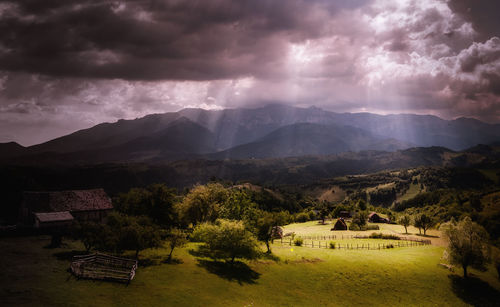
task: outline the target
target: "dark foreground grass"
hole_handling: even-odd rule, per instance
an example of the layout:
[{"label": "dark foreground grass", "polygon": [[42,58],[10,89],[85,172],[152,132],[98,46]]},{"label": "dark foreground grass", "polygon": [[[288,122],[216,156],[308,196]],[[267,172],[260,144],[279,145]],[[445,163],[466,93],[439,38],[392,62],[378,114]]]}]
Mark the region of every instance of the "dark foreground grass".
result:
[{"label": "dark foreground grass", "polygon": [[190,250],[196,247],[193,243],[173,254],[176,260],[169,264],[162,262],[167,256],[167,249],[150,250],[143,254],[142,262],[148,265],[138,267],[136,278],[128,285],[100,281],[78,280],[67,272],[71,255],[82,248],[77,242],[69,242],[65,248],[55,249],[42,248],[49,242],[49,237],[29,237],[0,239],[0,305],[11,306],[27,305],[66,306],[238,306],[354,306],[358,305],[375,306],[379,305],[392,306],[495,306],[500,298],[500,285],[493,270],[484,273],[472,272],[476,276],[467,281],[445,269],[438,266],[443,251],[442,247],[429,246],[370,251],[314,249],[306,247],[273,246],[274,255],[251,262],[238,262],[231,264],[198,257]]}]

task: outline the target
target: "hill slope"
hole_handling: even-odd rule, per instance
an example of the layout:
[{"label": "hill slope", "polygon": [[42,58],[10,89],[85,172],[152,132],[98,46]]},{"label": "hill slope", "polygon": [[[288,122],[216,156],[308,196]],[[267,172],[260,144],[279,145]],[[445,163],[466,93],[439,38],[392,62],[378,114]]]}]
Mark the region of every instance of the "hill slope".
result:
[{"label": "hill slope", "polygon": [[272,158],[311,155],[324,155],[335,154],[343,152],[367,150],[378,150],[391,151],[411,147],[395,140],[387,140],[377,137],[366,131],[361,129],[348,126],[326,125],[307,123],[299,123],[280,128],[258,140],[247,144],[241,145],[213,155],[213,157],[220,158],[245,159],[246,158]]}]

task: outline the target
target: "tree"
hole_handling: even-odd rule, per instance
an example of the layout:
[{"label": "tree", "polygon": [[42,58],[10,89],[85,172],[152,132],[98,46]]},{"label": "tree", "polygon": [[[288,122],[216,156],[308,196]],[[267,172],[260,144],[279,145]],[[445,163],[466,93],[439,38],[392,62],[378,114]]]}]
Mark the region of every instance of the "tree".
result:
[{"label": "tree", "polygon": [[251,200],[251,198],[245,190],[234,188],[228,191],[228,196],[224,203],[222,203],[219,214],[220,218],[224,219],[235,220],[243,220],[252,210],[257,208],[259,206]]},{"label": "tree", "polygon": [[364,211],[358,211],[354,216],[352,220],[352,223],[358,225],[360,229],[361,228],[366,225],[368,216],[366,212]]},{"label": "tree", "polygon": [[266,243],[267,253],[271,253],[270,242],[273,238],[273,229],[274,229],[287,223],[287,217],[286,213],[282,212],[270,212],[260,211],[255,213],[260,217],[253,221],[246,221],[249,227],[256,235],[258,240]]},{"label": "tree", "polygon": [[118,214],[113,214],[108,217],[108,226],[110,230],[107,233],[110,238],[106,240],[106,244],[110,244],[105,249],[109,249],[113,248],[117,252],[125,250],[134,250],[136,258],[138,258],[140,251],[149,248],[155,248],[161,245],[160,229],[152,223],[150,219],[146,217],[141,217],[129,216]]},{"label": "tree", "polygon": [[177,213],[175,209],[176,197],[176,190],[169,188],[163,184],[152,184],[145,188],[132,188],[127,193],[121,194],[113,201],[116,209],[121,212],[129,215],[140,216],[148,216],[153,222],[166,228],[172,228],[178,221]]},{"label": "tree", "polygon": [[322,202],[317,208],[322,224],[325,224],[325,220],[328,215],[330,212],[328,204],[324,202]]},{"label": "tree", "polygon": [[462,265],[464,278],[468,277],[466,269],[470,266],[476,269],[482,270],[486,269],[486,264],[490,262],[490,249],[488,243],[488,234],[483,227],[473,222],[469,217],[465,217],[464,219],[455,225],[450,224],[445,231],[445,235],[448,241],[448,253],[449,261],[453,264]]},{"label": "tree", "polygon": [[359,199],[357,204],[358,208],[362,211],[365,211],[367,209],[367,205],[365,200],[363,199]]},{"label": "tree", "polygon": [[188,193],[178,207],[181,217],[185,223],[195,225],[204,222],[214,222],[219,216],[220,207],[227,201],[228,196],[228,192],[221,184],[215,183],[210,183],[206,185],[197,185]]},{"label": "tree", "polygon": [[87,223],[76,223],[73,229],[73,236],[75,239],[80,240],[83,244],[87,253],[94,247],[98,246],[103,234],[103,225],[101,225],[96,223],[91,222]]},{"label": "tree", "polygon": [[411,220],[410,216],[406,215],[403,215],[399,220],[399,224],[401,224],[405,229],[405,233],[408,234],[407,227],[411,224]]},{"label": "tree", "polygon": [[420,216],[418,215],[414,217],[413,221],[413,225],[417,228],[418,228],[419,232],[420,235],[421,233],[421,228],[422,230]]},{"label": "tree", "polygon": [[175,247],[181,247],[185,245],[187,241],[186,237],[187,237],[186,233],[184,231],[177,229],[172,229],[168,235],[167,238],[168,244],[171,250],[167,259],[167,262],[171,262],[173,252]]},{"label": "tree", "polygon": [[424,213],[415,217],[414,224],[419,230],[420,234],[421,234],[420,228],[421,229],[424,231],[424,236],[426,235],[426,231],[435,225],[435,223],[434,219]]},{"label": "tree", "polygon": [[252,233],[247,230],[242,221],[230,221],[221,219],[212,224],[204,223],[197,226],[193,233],[193,237],[198,239],[205,243],[201,250],[205,250],[212,259],[222,259],[229,260],[232,264],[236,258],[252,259],[258,256],[258,245],[256,240]]}]

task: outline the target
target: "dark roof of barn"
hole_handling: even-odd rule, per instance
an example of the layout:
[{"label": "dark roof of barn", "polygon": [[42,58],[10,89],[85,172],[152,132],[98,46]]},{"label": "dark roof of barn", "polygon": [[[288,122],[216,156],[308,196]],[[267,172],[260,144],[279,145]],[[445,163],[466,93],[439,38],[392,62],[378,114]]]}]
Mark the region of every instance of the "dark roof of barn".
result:
[{"label": "dark roof of barn", "polygon": [[338,224],[343,226],[347,227],[347,225],[345,221],[343,219],[339,218],[335,224],[334,227],[338,225]]},{"label": "dark roof of barn", "polygon": [[63,211],[61,212],[57,212],[39,213],[35,213],[36,218],[41,222],[43,223],[50,222],[55,222],[70,221],[75,220],[69,211]]},{"label": "dark roof of barn", "polygon": [[371,212],[368,216],[368,218],[371,218],[373,216],[380,216],[375,212]]},{"label": "dark roof of barn", "polygon": [[94,189],[90,190],[73,190],[65,191],[43,192],[24,192],[24,205],[32,210],[32,212],[55,212],[68,211],[72,212],[79,211],[88,211],[112,209],[113,208],[111,200],[103,189]]}]

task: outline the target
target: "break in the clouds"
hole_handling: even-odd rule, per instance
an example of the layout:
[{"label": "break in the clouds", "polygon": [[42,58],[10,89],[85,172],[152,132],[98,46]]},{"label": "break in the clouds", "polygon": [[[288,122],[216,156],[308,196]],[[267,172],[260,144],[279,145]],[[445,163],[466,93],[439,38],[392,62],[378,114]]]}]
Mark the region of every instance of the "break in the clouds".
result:
[{"label": "break in the clouds", "polygon": [[150,113],[173,111],[186,107],[218,108],[260,105],[271,101],[302,106],[316,105],[334,111],[435,114],[447,118],[465,116],[500,122],[500,26],[498,17],[499,1],[448,0],[355,0],[298,0],[276,1],[267,0],[141,1],[117,1],[27,0],[23,1],[0,1],[0,141],[16,140],[26,145],[35,143],[104,121],[138,117]]}]

